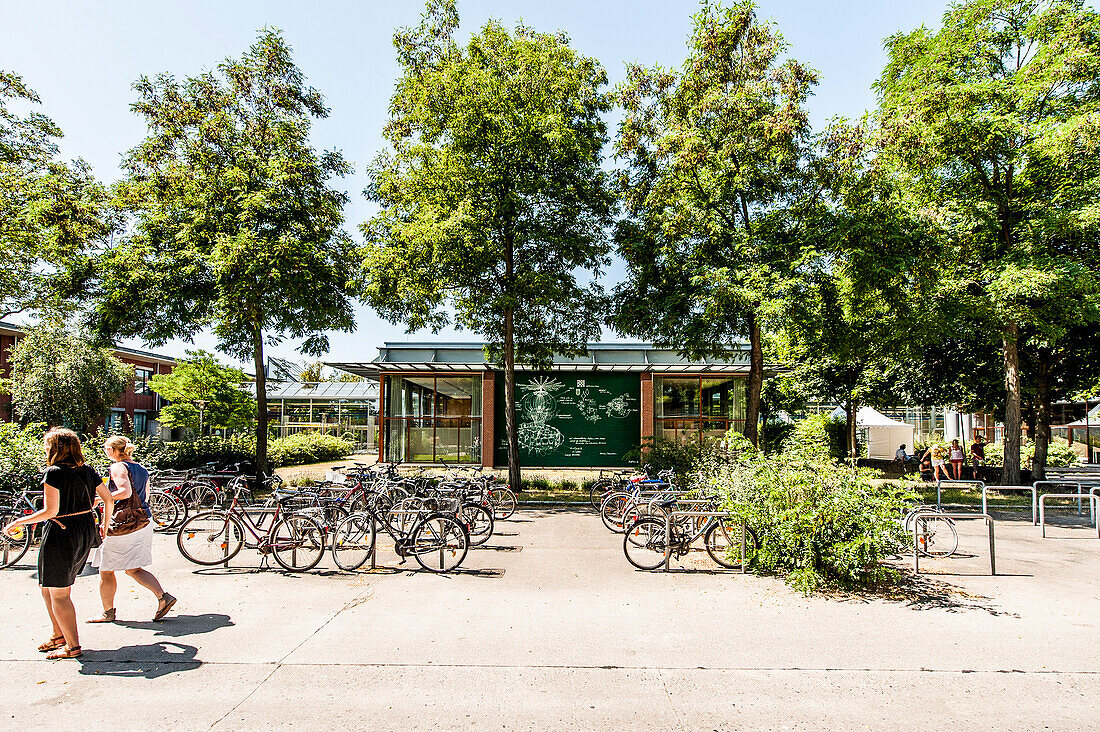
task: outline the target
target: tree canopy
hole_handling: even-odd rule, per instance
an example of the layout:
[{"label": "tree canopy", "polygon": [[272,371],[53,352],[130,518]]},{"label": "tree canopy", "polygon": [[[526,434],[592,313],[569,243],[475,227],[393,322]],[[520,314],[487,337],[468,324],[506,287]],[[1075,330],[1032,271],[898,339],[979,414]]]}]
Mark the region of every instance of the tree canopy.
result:
[{"label": "tree canopy", "polygon": [[250,429],[255,417],[255,399],[240,387],[249,379],[242,370],[219,363],[213,354],[200,350],[187,350],[187,357],[177,362],[170,373],[154,375],[150,382],[151,388],[170,403],[160,410],[159,422],[168,427],[200,431],[200,412],[196,401],[205,402],[201,416],[201,427],[215,429]]},{"label": "tree canopy", "polygon": [[760,21],[752,2],[740,2],[728,8],[705,2],[695,18],[686,60],[679,71],[630,65],[625,83],[616,91],[624,112],[615,151],[630,164],[617,185],[628,216],[615,228],[618,251],[627,262],[627,279],[616,291],[613,325],[620,332],[644,337],[693,357],[726,355],[740,343],[748,342],[751,357],[744,433],[755,443],[764,366],[762,327],[779,312],[800,238],[799,221],[790,208],[814,195],[802,169],[811,135],[804,105],[818,76],[810,68],[784,56],[788,47],[774,24]]},{"label": "tree canopy", "polygon": [[39,105],[42,101],[20,76],[0,69],[0,248],[5,253],[0,259],[0,318],[30,311],[57,313],[77,296],[92,261],[88,245],[107,236],[112,226],[105,188],[96,181],[88,165],[80,158],[67,164],[59,159],[60,128],[38,110],[21,116],[12,109],[17,105]]},{"label": "tree canopy", "polygon": [[943,296],[957,299],[986,326],[980,331],[1001,343],[1005,384],[1005,482],[1018,483],[1021,424],[1020,341],[1028,327],[1054,338],[1068,326],[1095,320],[1095,301],[1100,283],[1096,266],[1098,165],[1097,155],[1100,126],[1100,17],[1078,0],[973,0],[950,7],[938,32],[923,28],[890,37],[886,45],[890,60],[877,86],[884,156],[908,175],[914,210],[925,209],[953,247],[941,263]]},{"label": "tree canopy", "polygon": [[108,350],[94,345],[90,336],[63,324],[53,323],[33,328],[21,337],[10,352],[11,378],[4,384],[12,397],[13,414],[21,423],[42,422],[50,426],[68,426],[81,431],[88,431],[98,422],[104,422],[119,398],[133,382],[133,367],[122,362]]},{"label": "tree canopy", "polygon": [[511,31],[491,20],[462,47],[454,37],[459,19],[453,0],[431,0],[419,27],[397,31],[394,40],[401,71],[391,103],[391,118],[384,133],[390,148],[375,161],[367,194],[382,210],[365,225],[364,295],[383,318],[415,328],[438,329],[448,323],[481,334],[488,343],[489,356],[504,367],[510,482],[519,487],[518,446],[515,419],[515,363],[547,364],[553,353],[575,354],[600,335],[601,291],[591,278],[607,263],[611,199],[601,165],[606,133],[601,115],[610,109],[610,97],[601,90],[608,78],[599,63],[574,51],[564,33],[548,34],[520,25]]},{"label": "tree canopy", "polygon": [[318,153],[308,143],[312,120],[328,116],[321,93],[308,85],[279,32],[267,28],[244,55],[224,61],[214,70],[180,82],[167,73],[135,82],[138,99],[132,108],[148,122],[149,136],[124,157],[128,177],[118,186],[118,200],[132,218],[132,229],[119,246],[108,252],[100,269],[100,290],[92,320],[102,334],[140,337],[155,345],[172,338],[189,338],[209,327],[217,338],[219,350],[235,358],[252,361],[256,374],[258,416],[256,433],[258,472],[266,469],[267,421],[264,346],[288,337],[304,339],[301,351],[319,355],[327,349],[326,330],[351,330],[355,325],[347,286],[354,256],[350,239],[341,229],[346,193],[330,188],[328,181],[351,171],[338,151]]}]

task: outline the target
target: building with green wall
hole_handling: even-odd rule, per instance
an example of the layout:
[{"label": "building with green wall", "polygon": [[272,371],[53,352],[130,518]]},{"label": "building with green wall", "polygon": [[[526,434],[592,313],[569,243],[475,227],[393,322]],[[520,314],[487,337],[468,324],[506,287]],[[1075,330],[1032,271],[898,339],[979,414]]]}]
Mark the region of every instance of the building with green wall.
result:
[{"label": "building with green wall", "polygon": [[[555,357],[552,368],[543,372],[517,367],[516,389],[518,434],[522,466],[595,468],[627,466],[626,454],[647,439],[681,439],[702,434],[720,436],[730,429],[743,429],[748,350],[733,350],[726,359],[685,360],[674,351],[640,343],[590,343],[585,357]],[[373,361],[328,363],[332,366],[379,382],[380,460],[393,462],[478,464],[488,467],[507,465],[503,373],[485,358],[483,343],[386,343]]]}]

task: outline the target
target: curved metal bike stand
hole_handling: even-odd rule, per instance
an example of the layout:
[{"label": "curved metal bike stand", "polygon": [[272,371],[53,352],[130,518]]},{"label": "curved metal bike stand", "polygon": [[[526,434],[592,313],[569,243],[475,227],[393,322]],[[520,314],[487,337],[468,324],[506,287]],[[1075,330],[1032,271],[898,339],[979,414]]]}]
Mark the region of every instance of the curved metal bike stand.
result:
[{"label": "curved metal bike stand", "polygon": [[[665,518],[665,549],[664,572],[670,571],[671,551],[671,530],[673,517],[732,518],[736,517],[729,511],[672,511]],[[741,526],[741,562],[740,573],[745,574],[746,550],[745,527],[744,522],[740,522]],[[698,501],[702,503],[707,501]]]},{"label": "curved metal bike stand", "polygon": [[[991,575],[996,576],[995,559],[995,542],[994,519],[988,514],[928,512],[929,516],[943,517],[955,520],[983,519],[986,523],[990,550],[990,567]],[[914,562],[914,574],[920,574],[919,564],[920,552],[918,548],[918,531],[919,521],[914,519],[913,538]]]},{"label": "curved metal bike stand", "polygon": [[[1046,529],[1045,521],[1046,499],[1050,498],[1069,499],[1076,499],[1087,498],[1090,502],[1090,507],[1092,510],[1092,515],[1095,516],[1097,509],[1100,509],[1100,497],[1095,489],[1086,494],[1074,493],[1053,493],[1043,494],[1039,499],[1039,506],[1040,524],[1042,532],[1042,537],[1046,538],[1045,528]],[[1097,538],[1100,539],[1100,522],[1094,522],[1097,533]]]},{"label": "curved metal bike stand", "polygon": [[984,511],[984,490],[985,484],[983,481],[965,480],[937,480],[936,487],[937,501],[936,503],[937,511],[941,510],[942,506],[941,501],[941,486],[945,485],[952,486],[962,486],[966,487],[975,486],[981,488],[983,492],[983,513]]},{"label": "curved metal bike stand", "polygon": [[1032,511],[1032,522],[1034,526],[1038,524],[1038,507],[1037,497],[1038,493],[1037,486],[1038,484],[1030,486],[1010,486],[988,485],[982,484],[982,512],[988,514],[987,497],[987,491],[991,490],[999,492],[1018,491],[1031,493],[1032,501],[1031,505]]}]

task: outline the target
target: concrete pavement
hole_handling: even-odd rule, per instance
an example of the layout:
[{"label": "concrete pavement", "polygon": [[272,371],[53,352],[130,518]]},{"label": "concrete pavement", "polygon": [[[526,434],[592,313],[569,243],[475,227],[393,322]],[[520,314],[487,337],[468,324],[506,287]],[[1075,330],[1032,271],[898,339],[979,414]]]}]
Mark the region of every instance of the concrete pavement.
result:
[{"label": "concrete pavement", "polygon": [[[607,532],[592,511],[526,510],[499,526],[488,548],[471,551],[461,574],[429,576],[384,551],[376,573],[336,573],[329,560],[307,575],[257,570],[259,555],[246,549],[227,569],[198,569],[178,556],[172,537],[157,537],[155,573],[180,602],[170,622],[148,623],[155,603],[147,593],[123,578],[118,599],[119,624],[81,627],[85,656],[78,661],[45,662],[33,649],[45,636],[44,613],[30,566],[0,573],[5,608],[0,623],[0,719],[6,728],[177,729],[336,726],[369,729],[618,729],[640,725],[663,729],[921,729],[953,723],[973,729],[1100,729],[1100,664],[1095,657],[1100,617],[1100,542],[1083,530],[1057,528],[1045,542],[1030,524],[1014,520],[998,522],[998,577],[989,577],[983,528],[979,522],[960,522],[962,559],[928,563],[933,572],[891,599],[853,596],[803,598],[772,578],[717,571],[701,557],[685,562],[700,569],[663,574],[634,571],[622,555],[621,538]],[[81,578],[73,592],[80,616],[99,612],[95,578]],[[133,697],[147,713],[134,715]]]}]

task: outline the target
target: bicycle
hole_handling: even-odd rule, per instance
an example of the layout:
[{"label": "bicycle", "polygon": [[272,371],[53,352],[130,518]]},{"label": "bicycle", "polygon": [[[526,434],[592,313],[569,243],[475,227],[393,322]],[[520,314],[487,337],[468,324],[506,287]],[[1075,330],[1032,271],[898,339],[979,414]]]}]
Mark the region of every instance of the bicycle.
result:
[{"label": "bicycle", "polygon": [[[650,515],[643,516],[629,525],[624,532],[624,554],[631,565],[644,570],[653,570],[659,568],[671,557],[678,557],[686,555],[695,541],[702,537],[705,550],[712,560],[723,568],[738,569],[742,567],[740,558],[730,559],[730,552],[736,552],[739,556],[743,534],[747,559],[759,546],[759,540],[753,528],[745,526],[731,514],[723,516],[682,516],[671,519]],[[675,503],[674,500],[665,502],[664,509],[672,509]]]},{"label": "bicycle", "polygon": [[[402,560],[412,555],[424,570],[436,573],[447,573],[459,567],[468,553],[470,540],[468,528],[452,512],[439,510],[442,506],[425,502],[401,516],[396,522],[393,508],[386,517],[380,516],[370,505],[365,511],[352,514],[338,525],[333,534],[331,548],[333,559],[339,569],[355,572],[376,552],[377,531],[379,525],[394,542],[395,551]],[[412,518],[407,523],[403,518]]]},{"label": "bicycle", "polygon": [[[43,501],[41,491],[33,490],[24,476],[8,474],[1,477],[5,488],[0,495],[0,528],[20,517],[34,513],[40,508]],[[36,531],[41,532],[37,527],[25,526],[16,539],[0,531],[0,569],[12,567],[27,553],[35,539]],[[21,489],[15,487],[22,485]]]},{"label": "bicycle", "polygon": [[954,520],[944,515],[935,505],[918,505],[911,509],[901,521],[908,535],[916,537],[914,550],[928,557],[951,557],[958,549],[958,537]]},{"label": "bicycle", "polygon": [[[316,566],[324,554],[326,533],[324,528],[315,518],[295,512],[284,512],[283,503],[295,498],[295,494],[276,490],[262,508],[259,518],[255,519],[241,507],[235,495],[226,508],[197,514],[186,520],[180,527],[177,534],[177,546],[184,557],[196,564],[207,566],[226,564],[245,547],[259,551],[262,556],[272,555],[278,564],[288,571],[306,571]],[[271,526],[264,530],[264,517],[271,515]],[[246,539],[245,532],[252,538],[251,543]]]}]

